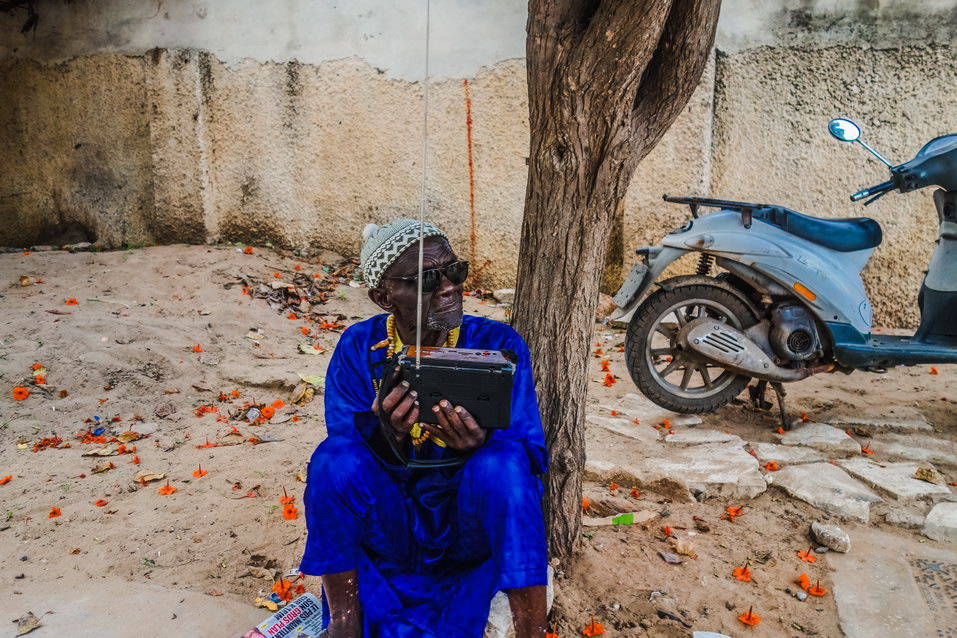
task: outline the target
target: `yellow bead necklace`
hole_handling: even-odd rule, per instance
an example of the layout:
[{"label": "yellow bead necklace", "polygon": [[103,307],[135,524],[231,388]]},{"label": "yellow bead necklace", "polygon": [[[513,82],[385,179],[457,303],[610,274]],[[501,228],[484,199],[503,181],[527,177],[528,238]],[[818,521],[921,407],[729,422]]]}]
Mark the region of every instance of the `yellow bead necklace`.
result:
[{"label": "yellow bead necklace", "polygon": [[[395,316],[390,314],[386,321],[387,338],[370,347],[372,351],[378,350],[384,347],[388,347],[387,354],[387,359],[392,358],[396,352],[402,350],[403,344],[395,326]],[[414,423],[411,429],[410,434],[414,446],[418,447],[430,438],[430,432],[423,429],[419,423]],[[449,331],[444,347],[452,348],[456,346],[461,328],[454,328]],[[441,447],[446,447],[446,443],[435,436],[432,441]],[[372,381],[376,397],[379,391],[379,383],[374,377]]]}]

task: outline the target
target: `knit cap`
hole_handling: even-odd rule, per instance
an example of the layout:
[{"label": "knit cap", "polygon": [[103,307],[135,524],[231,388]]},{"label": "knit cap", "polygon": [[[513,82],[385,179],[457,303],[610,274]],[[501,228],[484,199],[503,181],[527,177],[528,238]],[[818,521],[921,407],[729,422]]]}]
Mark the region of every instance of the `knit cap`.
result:
[{"label": "knit cap", "polygon": [[[377,287],[386,271],[407,248],[419,240],[420,221],[410,219],[398,219],[380,227],[375,224],[368,224],[362,232],[363,244],[360,253],[360,265],[365,281],[371,289]],[[439,236],[447,239],[447,235],[433,224],[426,222],[423,228],[423,237]]]}]

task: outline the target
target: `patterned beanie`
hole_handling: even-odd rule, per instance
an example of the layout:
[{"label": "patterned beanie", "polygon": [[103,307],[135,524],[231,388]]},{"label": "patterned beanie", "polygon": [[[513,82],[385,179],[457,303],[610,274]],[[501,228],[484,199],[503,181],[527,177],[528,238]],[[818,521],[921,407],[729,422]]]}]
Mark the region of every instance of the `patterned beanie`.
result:
[{"label": "patterned beanie", "polygon": [[[417,242],[419,238],[420,221],[411,219],[399,219],[380,227],[374,224],[368,224],[362,232],[363,242],[360,254],[360,265],[365,281],[371,289],[377,287],[386,271],[408,247]],[[445,233],[431,223],[425,222],[423,232],[425,238],[436,236],[448,239]]]}]

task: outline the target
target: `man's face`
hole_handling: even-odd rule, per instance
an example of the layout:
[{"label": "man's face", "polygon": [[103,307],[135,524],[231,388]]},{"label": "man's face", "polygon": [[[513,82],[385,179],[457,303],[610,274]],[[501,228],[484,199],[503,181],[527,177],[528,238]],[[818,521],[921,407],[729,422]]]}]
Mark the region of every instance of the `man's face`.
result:
[{"label": "man's face", "polygon": [[[418,271],[418,241],[404,251],[385,273],[379,287],[369,291],[370,298],[383,309],[394,314],[398,323],[414,331],[416,325],[417,283],[413,281],[388,278],[415,276]],[[443,273],[438,287],[434,292],[423,296],[423,310],[425,327],[432,330],[445,331],[461,325],[463,313],[462,298],[463,284],[453,284]],[[423,270],[443,267],[458,260],[448,241],[440,237],[429,237],[424,240]]]}]

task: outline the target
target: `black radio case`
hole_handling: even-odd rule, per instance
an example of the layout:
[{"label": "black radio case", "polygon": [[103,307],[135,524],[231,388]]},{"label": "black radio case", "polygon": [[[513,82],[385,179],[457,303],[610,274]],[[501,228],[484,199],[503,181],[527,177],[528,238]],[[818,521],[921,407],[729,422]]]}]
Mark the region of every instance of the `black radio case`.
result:
[{"label": "black radio case", "polygon": [[515,370],[514,355],[506,351],[435,347],[423,347],[418,371],[416,367],[415,346],[404,346],[396,358],[399,372],[395,374],[393,365],[386,370],[387,377],[397,374],[397,378],[383,380],[386,387],[403,380],[408,381],[412,389],[417,392],[420,405],[420,421],[437,425],[438,419],[431,408],[443,398],[454,406],[463,406],[483,429],[505,429],[510,424],[511,402]]}]

